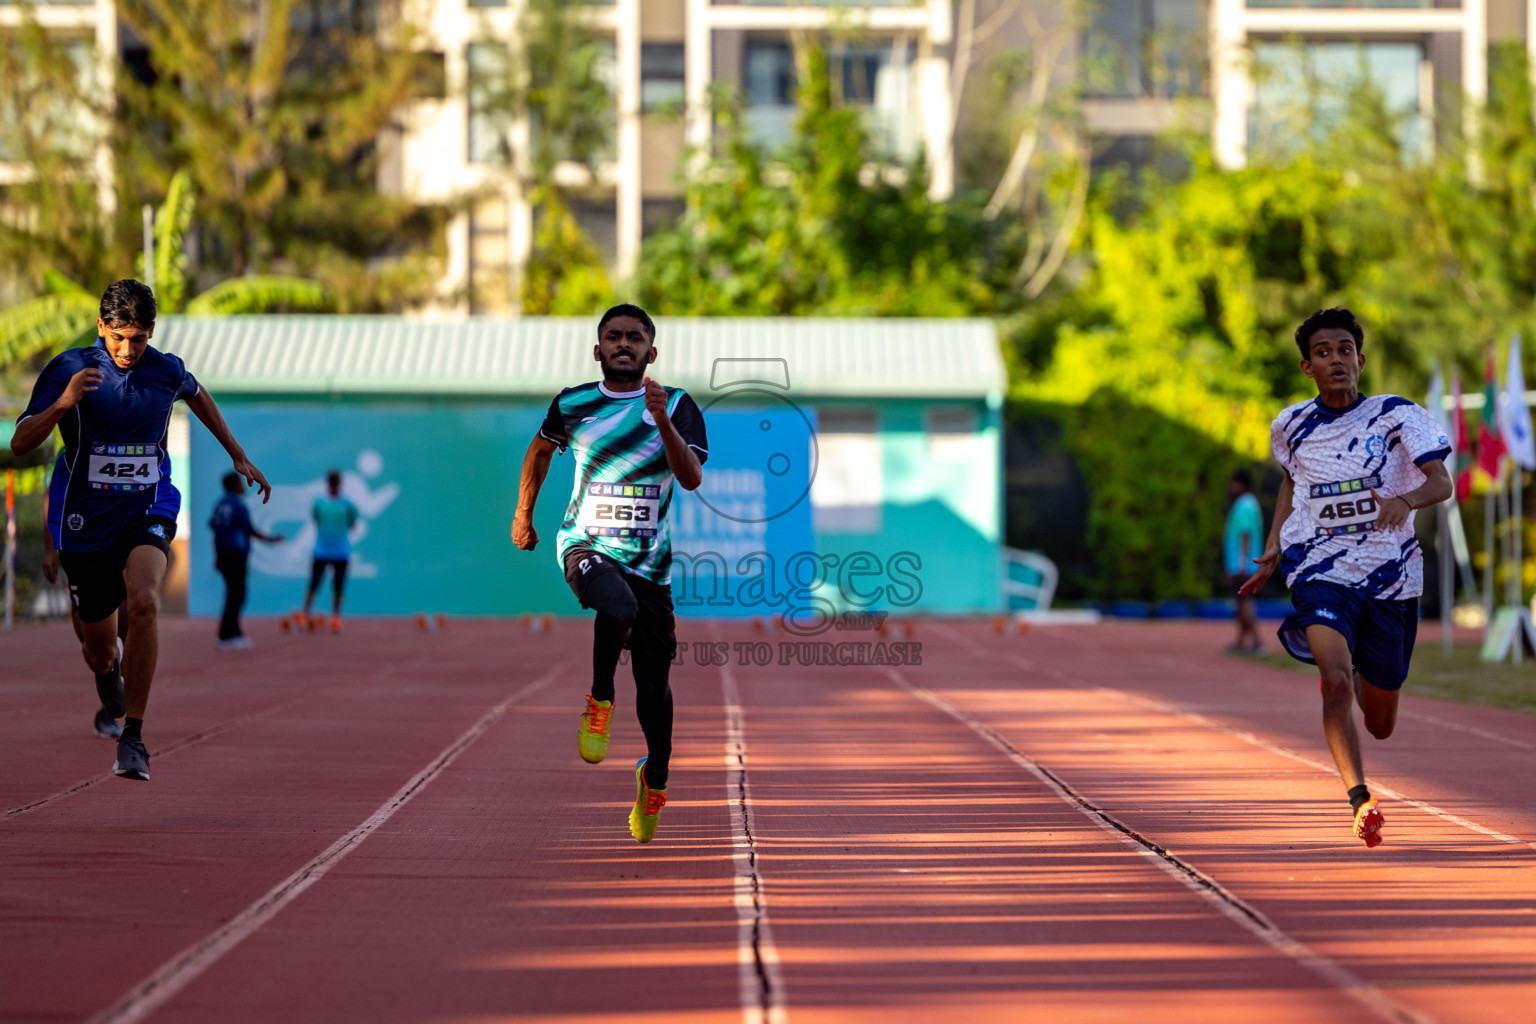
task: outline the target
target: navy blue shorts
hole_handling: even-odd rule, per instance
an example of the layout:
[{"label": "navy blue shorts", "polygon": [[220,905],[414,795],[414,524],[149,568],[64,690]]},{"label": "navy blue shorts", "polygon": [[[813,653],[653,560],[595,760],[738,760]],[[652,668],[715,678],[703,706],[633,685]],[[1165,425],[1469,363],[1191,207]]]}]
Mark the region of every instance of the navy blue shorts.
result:
[{"label": "navy blue shorts", "polygon": [[1373,598],[1346,587],[1323,581],[1302,583],[1292,593],[1294,612],[1284,620],[1277,633],[1281,643],[1292,657],[1310,664],[1316,664],[1305,635],[1306,627],[1314,624],[1326,626],[1343,635],[1353,656],[1355,670],[1371,684],[1382,689],[1398,690],[1406,678],[1416,637],[1419,599],[1387,600]]}]

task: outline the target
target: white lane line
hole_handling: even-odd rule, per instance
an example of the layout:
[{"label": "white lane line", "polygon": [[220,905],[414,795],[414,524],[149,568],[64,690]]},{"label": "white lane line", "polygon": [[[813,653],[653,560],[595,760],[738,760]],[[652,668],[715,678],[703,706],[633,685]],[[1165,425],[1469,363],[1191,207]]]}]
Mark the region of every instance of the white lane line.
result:
[{"label": "white lane line", "polygon": [[[289,699],[269,707],[209,727],[150,752],[151,758],[161,758],[231,730],[245,726],[290,707],[295,704],[310,698],[314,694],[304,694]],[[112,772],[108,771],[94,777],[74,783],[64,789],[22,805],[8,809],[0,815],[0,821],[7,821],[17,816],[28,813],[57,802],[115,777]]]},{"label": "white lane line", "polygon": [[[1315,769],[1331,776],[1337,776],[1337,767],[1280,746],[1254,734],[1160,700],[1106,687],[1090,687],[1093,691],[1131,701],[1161,712],[1171,714],[1242,740],[1267,751]],[[1526,846],[1536,850],[1536,843],[1482,825],[1423,801],[1412,798],[1372,778],[1369,783],[1373,792],[1416,808],[1463,828],[1512,845]]]},{"label": "white lane line", "polygon": [[1400,1004],[1347,969],[1285,934],[1259,911],[1224,888],[1220,883],[1129,828],[1084,798],[989,727],[928,690],[911,682],[896,669],[885,669],[886,674],[901,688],[960,722],[1029,773],[1109,835],[1126,845],[1216,908],[1219,912],[1287,957],[1325,979],[1379,1019],[1400,1024],[1433,1024],[1434,1019]]},{"label": "white lane line", "polygon": [[[1122,698],[1162,712],[1178,716],[1201,725],[1227,734],[1268,751],[1333,776],[1338,774],[1335,766],[1277,745],[1255,734],[1212,719],[1174,704],[1122,690],[1093,684],[1085,680],[1077,680],[1058,668],[1044,666],[1021,656],[1010,654],[1002,656],[1022,671],[1046,674],[1060,682],[1076,688]],[[1536,842],[1493,829],[1431,804],[1411,797],[1376,780],[1368,780],[1373,792],[1416,808],[1465,829],[1508,844],[1536,849]],[[965,643],[962,635],[947,627],[939,627],[936,631],[945,633],[958,642]],[[1479,735],[1483,731],[1443,722]],[[1489,738],[1511,741],[1487,734]],[[1141,657],[1140,661],[1149,662],[1154,660]]]},{"label": "white lane line", "polygon": [[1536,752],[1536,745],[1497,734],[1474,726],[1470,726],[1427,713],[1409,709],[1399,709],[1400,716],[1458,731],[1530,752]]},{"label": "white lane line", "polygon": [[[1467,725],[1425,712],[1404,708],[1399,711],[1400,717],[1407,718],[1465,733],[1530,752],[1536,752],[1536,744],[1511,738],[1473,726]],[[1203,665],[1189,665],[1170,658],[1132,655],[1142,661],[1165,666],[1187,674],[1192,670],[1216,679],[1224,678],[1219,670]]]},{"label": "white lane line", "polygon": [[734,900],[738,918],[738,967],[743,1024],[783,1024],[787,1019],[787,998],[778,955],[772,936],[756,847],[756,829],[748,781],[744,721],[739,692],[731,665],[721,667],[721,682],[725,705],[727,737],[725,747],[726,785],[733,835],[735,877]]},{"label": "white lane line", "polygon": [[312,886],[418,794],[513,706],[552,681],[567,662],[562,661],[536,680],[514,692],[480,718],[356,828],[346,834],[221,927],[176,955],[118,1000],[112,1007],[92,1018],[90,1024],[130,1024],[156,1010]]}]

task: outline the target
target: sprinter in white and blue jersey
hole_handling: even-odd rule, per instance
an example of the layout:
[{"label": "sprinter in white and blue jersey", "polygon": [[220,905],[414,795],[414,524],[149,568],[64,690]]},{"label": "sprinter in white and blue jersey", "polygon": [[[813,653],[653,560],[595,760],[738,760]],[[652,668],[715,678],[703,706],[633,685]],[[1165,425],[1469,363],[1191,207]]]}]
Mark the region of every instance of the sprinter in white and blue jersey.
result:
[{"label": "sprinter in white and blue jersey", "polygon": [[1450,442],[1431,414],[1411,401],[1394,395],[1364,396],[1357,390],[1364,357],[1363,330],[1349,309],[1335,308],[1316,312],[1295,331],[1303,373],[1317,385],[1318,397],[1285,409],[1272,425],[1272,449],[1286,473],[1266,548],[1239,594],[1255,593],[1279,563],[1291,588],[1295,611],[1283,622],[1278,635],[1289,654],[1320,669],[1325,735],[1352,805],[1355,833],[1369,848],[1381,843],[1382,813],[1366,786],[1353,706],[1359,704],[1369,733],[1384,740],[1394,731],[1400,688],[1407,674],[1414,644],[1422,579],[1422,552],[1413,528],[1414,511],[1444,501],[1454,489],[1443,460],[1451,453]]},{"label": "sprinter in white and blue jersey", "polygon": [[[120,280],[107,287],[100,304],[95,345],[66,351],[52,360],[37,379],[29,405],[18,421],[10,444],[18,456],[34,450],[58,427],[65,450],[57,472],[58,550],[83,635],[83,654],[99,683],[121,679],[124,718],[113,774],[148,781],[149,755],[142,739],[142,725],[158,655],[157,617],[160,591],[181,498],[171,481],[166,439],[173,403],[183,400],[229,452],[236,470],[268,496],[271,488],[232,436],[216,404],[178,358],[150,347],[157,313],[153,292],[138,281]],[[119,657],[117,611],[124,601],[130,626]]]},{"label": "sprinter in white and blue jersey", "polygon": [[533,550],[539,539],[531,518],[554,452],[571,448],[577,461],[573,493],[557,539],[557,552],[568,582],[582,607],[595,610],[593,681],[578,728],[578,753],[589,763],[600,763],[606,755],[615,698],[614,675],[622,649],[631,649],[637,713],[648,749],[636,766],[636,800],[630,815],[631,834],[641,844],[652,840],[666,799],[673,719],[669,669],[677,647],[670,584],[670,511],[674,481],[689,491],[701,485],[708,449],[702,413],[686,391],[661,385],[645,372],[657,357],[654,325],[643,309],[626,303],[607,310],[599,321],[594,357],[602,366],[603,380],[565,389],[552,401],[547,418],[525,453],[512,538],[522,550]]}]

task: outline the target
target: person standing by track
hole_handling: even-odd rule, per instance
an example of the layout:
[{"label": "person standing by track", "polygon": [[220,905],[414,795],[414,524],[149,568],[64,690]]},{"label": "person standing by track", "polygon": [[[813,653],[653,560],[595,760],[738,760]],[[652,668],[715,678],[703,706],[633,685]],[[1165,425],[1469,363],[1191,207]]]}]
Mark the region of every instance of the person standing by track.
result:
[{"label": "person standing by track", "polygon": [[1353,709],[1358,704],[1370,734],[1382,741],[1395,729],[1399,695],[1413,652],[1422,582],[1422,553],[1413,529],[1413,512],[1450,498],[1454,487],[1443,460],[1451,453],[1451,443],[1431,414],[1408,399],[1393,395],[1365,396],[1357,388],[1364,364],[1363,329],[1348,309],[1334,308],[1316,312],[1295,331],[1302,372],[1316,384],[1318,397],[1284,409],[1272,424],[1272,450],[1286,472],[1265,549],[1239,594],[1255,594],[1279,564],[1292,591],[1294,611],[1281,625],[1278,636],[1290,655],[1320,668],[1324,731],[1354,812],[1354,832],[1369,848],[1380,844],[1384,818],[1367,788]]},{"label": "person standing by track", "polygon": [[[1228,484],[1228,495],[1233,500],[1227,517],[1223,541],[1223,558],[1225,570],[1232,586],[1239,588],[1248,575],[1254,558],[1261,549],[1263,535],[1262,514],[1258,501],[1252,492],[1252,479],[1247,470],[1239,469],[1232,474]],[[1257,655],[1265,653],[1257,631],[1257,597],[1243,594],[1236,600],[1237,638],[1227,649],[1228,654]]]},{"label": "person standing by track", "polygon": [[[115,281],[101,296],[96,344],[63,352],[44,367],[10,442],[18,455],[32,451],[57,427],[64,445],[59,557],[81,625],[85,660],[99,680],[122,673],[125,718],[112,771],[121,778],[149,780],[149,754],[141,736],[158,654],[159,595],[181,498],[171,481],[166,439],[174,402],[184,401],[230,455],[235,471],[260,488],[265,501],[272,488],[232,435],[213,397],[201,387],[179,358],[149,346],[158,312],[153,292],[138,280]],[[118,658],[119,604],[125,600],[130,629]]]},{"label": "person standing by track", "polygon": [[351,551],[350,531],[358,520],[358,510],[352,502],[341,495],[342,475],[338,469],[330,469],[327,474],[327,494],[316,499],[311,514],[317,528],[310,579],[301,611],[297,617],[299,623],[313,629],[318,627],[320,620],[311,618],[311,611],[316,593],[328,567],[332,574],[332,613],[329,624],[333,633],[341,630],[340,614]]},{"label": "person standing by track", "polygon": [[223,479],[224,494],[213,510],[209,522],[213,534],[216,568],[225,581],[226,596],[218,633],[217,647],[221,650],[248,650],[254,645],[243,633],[239,616],[246,599],[249,549],[251,537],[269,543],[279,543],[284,540],[283,534],[266,534],[255,528],[243,499],[246,484],[238,473],[230,472]]},{"label": "person standing by track", "polygon": [[533,551],[539,539],[531,518],[554,452],[572,448],[577,459],[574,489],[557,540],[557,552],[567,581],[583,608],[595,610],[592,686],[578,728],[578,752],[585,761],[598,764],[606,757],[615,698],[614,679],[621,650],[631,649],[637,713],[648,751],[636,764],[636,800],[630,815],[630,832],[638,843],[652,841],[667,794],[673,713],[669,674],[677,644],[670,584],[671,555],[669,521],[674,481],[688,491],[701,486],[708,447],[702,413],[686,391],[662,385],[645,372],[658,358],[655,325],[642,308],[624,303],[607,310],[599,320],[594,358],[602,367],[603,380],[565,389],[551,403],[548,415],[526,451],[511,538],[521,550]]}]

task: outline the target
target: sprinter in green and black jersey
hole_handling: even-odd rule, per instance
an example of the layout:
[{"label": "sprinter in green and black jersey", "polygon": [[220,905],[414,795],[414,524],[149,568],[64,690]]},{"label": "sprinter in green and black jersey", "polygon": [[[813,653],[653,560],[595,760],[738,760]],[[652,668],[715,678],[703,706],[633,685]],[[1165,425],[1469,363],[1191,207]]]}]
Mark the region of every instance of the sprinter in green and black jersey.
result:
[{"label": "sprinter in green and black jersey", "polygon": [[610,308],[599,321],[594,357],[602,366],[603,380],[566,389],[557,396],[525,456],[512,538],[522,550],[532,550],[539,541],[531,517],[554,452],[572,448],[576,458],[575,488],[556,541],[565,577],[583,607],[596,611],[592,686],[578,730],[578,753],[591,764],[605,759],[614,700],[614,676],[621,650],[629,646],[637,692],[636,710],[649,751],[636,765],[637,798],[630,817],[631,834],[641,844],[652,840],[666,795],[674,712],[668,672],[677,646],[670,586],[671,553],[668,516],[674,480],[688,491],[699,487],[708,450],[702,414],[693,399],[680,389],[663,386],[645,373],[657,357],[654,324],[642,308],[626,304]]}]

